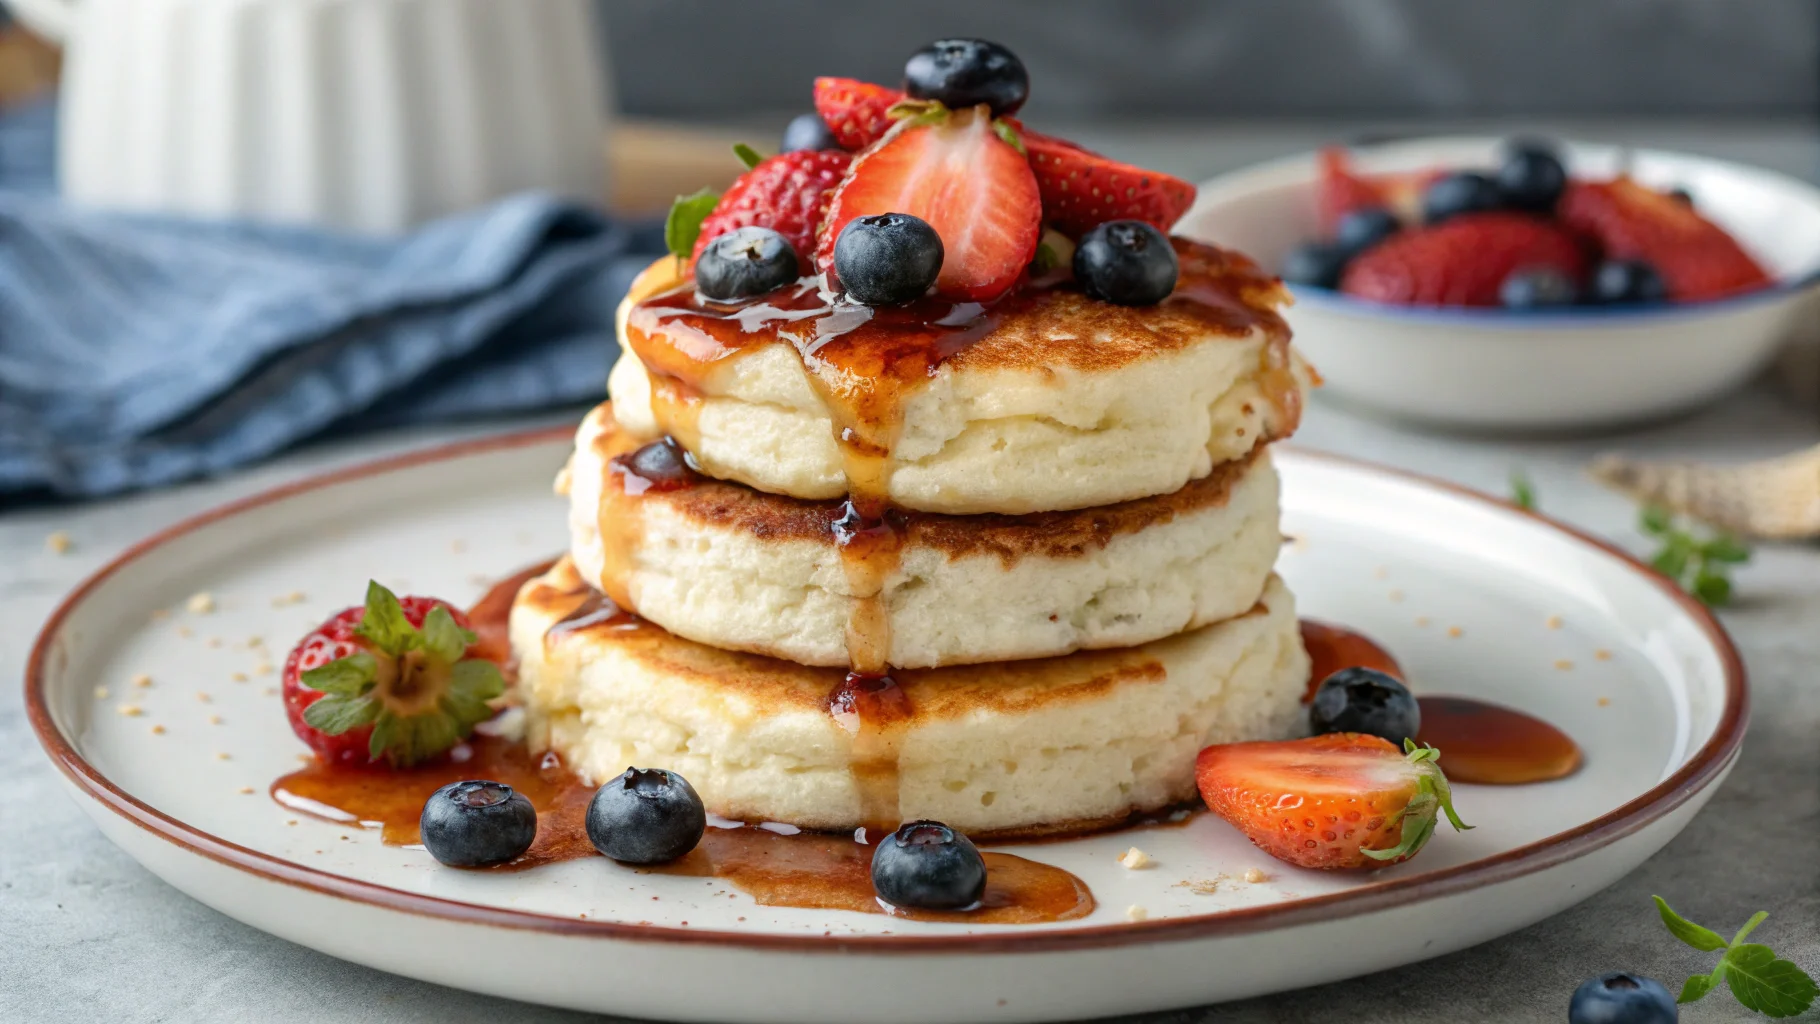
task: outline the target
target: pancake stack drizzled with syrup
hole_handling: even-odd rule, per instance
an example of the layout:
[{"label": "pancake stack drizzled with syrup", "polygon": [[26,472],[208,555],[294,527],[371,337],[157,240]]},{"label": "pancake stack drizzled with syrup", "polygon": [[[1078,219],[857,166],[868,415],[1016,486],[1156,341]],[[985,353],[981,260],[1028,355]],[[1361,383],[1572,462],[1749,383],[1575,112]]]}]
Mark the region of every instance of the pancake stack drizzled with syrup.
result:
[{"label": "pancake stack drizzled with syrup", "polygon": [[[1310,372],[1291,349],[1281,284],[1235,252],[1160,234],[1180,265],[1173,291],[1145,306],[1096,299],[1066,267],[1030,271],[987,300],[929,293],[902,304],[863,305],[807,259],[796,281],[730,302],[703,295],[686,259],[663,258],[644,272],[623,304],[610,401],[587,415],[557,489],[570,500],[571,551],[519,594],[510,628],[533,742],[598,782],[634,765],[680,771],[721,818],[841,831],[933,818],[976,836],[1051,835],[1111,826],[1192,799],[1195,753],[1210,743],[1288,736],[1308,674],[1292,597],[1272,570],[1280,545],[1278,483],[1267,446],[1296,429]],[[845,189],[871,154],[914,129],[902,125],[855,157]],[[1046,140],[1030,132],[1022,140],[1033,155]],[[1043,220],[1062,219],[1045,191]]]}]

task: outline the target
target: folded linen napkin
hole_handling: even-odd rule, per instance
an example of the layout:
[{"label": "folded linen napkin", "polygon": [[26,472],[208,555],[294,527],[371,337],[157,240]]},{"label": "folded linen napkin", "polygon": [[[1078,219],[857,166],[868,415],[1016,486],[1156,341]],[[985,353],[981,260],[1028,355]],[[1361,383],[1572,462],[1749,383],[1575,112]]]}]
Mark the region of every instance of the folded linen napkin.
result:
[{"label": "folded linen napkin", "polygon": [[72,208],[46,193],[29,169],[49,167],[28,151],[49,141],[42,110],[0,116],[0,340],[0,501],[26,491],[87,498],[166,484],[237,467],[325,433],[494,415],[596,399],[615,351],[612,311],[633,276],[663,249],[659,227],[627,224],[552,198],[528,194],[426,226],[402,239],[375,240],[302,229],[180,220]]}]

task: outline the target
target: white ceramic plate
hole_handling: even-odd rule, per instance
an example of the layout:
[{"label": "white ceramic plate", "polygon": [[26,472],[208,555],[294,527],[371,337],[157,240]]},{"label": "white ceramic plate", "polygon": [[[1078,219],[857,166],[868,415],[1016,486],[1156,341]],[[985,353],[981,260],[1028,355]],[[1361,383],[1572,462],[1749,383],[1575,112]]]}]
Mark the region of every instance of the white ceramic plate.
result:
[{"label": "white ceramic plate", "polygon": [[[1393,417],[1477,429],[1549,430],[1618,424],[1685,411],[1728,393],[1765,367],[1799,315],[1820,315],[1820,189],[1773,172],[1686,154],[1568,142],[1564,147],[1574,174],[1605,178],[1626,167],[1640,181],[1659,188],[1686,187],[1702,212],[1732,232],[1779,283],[1771,288],[1725,300],[1642,308],[1578,308],[1540,312],[1396,306],[1362,301],[1325,289],[1296,287],[1297,304],[1286,313],[1299,347],[1322,372],[1333,394]],[[1202,185],[1195,205],[1175,230],[1247,253],[1274,270],[1292,247],[1316,236],[1316,154],[1308,153],[1225,174]],[[1441,167],[1493,167],[1497,163],[1500,139],[1467,137],[1420,139],[1355,149],[1354,162],[1364,172],[1399,172]]]},{"label": "white ceramic plate", "polygon": [[[1713,792],[1736,756],[1746,717],[1742,664],[1720,627],[1698,606],[1615,550],[1492,500],[1372,467],[1292,451],[1281,454],[1289,544],[1281,565],[1308,614],[1366,629],[1401,657],[1417,690],[1489,697],[1561,724],[1586,750],[1586,768],[1566,781],[1520,788],[1460,787],[1457,804],[1477,830],[1440,835],[1416,861],[1372,874],[1313,874],[1270,863],[1218,819],[1022,848],[1087,880],[1102,907],[1088,920],[1038,927],[929,925],[853,913],[764,908],[710,880],[640,874],[598,858],[511,875],[439,869],[423,852],[383,846],[375,833],[298,816],[265,796],[303,751],[283,721],[274,671],[291,639],[355,597],[369,575],[401,589],[472,600],[485,582],[553,553],[564,543],[564,515],[548,484],[567,451],[567,436],[542,432],[461,446],[329,476],[239,503],[174,528],[131,550],[75,591],[48,622],[27,670],[28,709],[43,744],[103,833],[171,884],[229,915],[287,939],[385,970],[502,996],[630,1016],[686,1020],[820,1022],[1053,1020],[1179,1007],[1315,984],[1445,953],[1534,923],[1612,883],[1673,837]],[[1114,858],[1136,843],[1157,866],[1128,872]],[[213,613],[186,611],[187,597],[209,591]],[[1269,872],[1263,884],[1238,880],[1252,866]],[[1125,920],[1132,905],[1149,911],[1141,924]],[[1220,881],[1208,895],[1180,883]]]}]

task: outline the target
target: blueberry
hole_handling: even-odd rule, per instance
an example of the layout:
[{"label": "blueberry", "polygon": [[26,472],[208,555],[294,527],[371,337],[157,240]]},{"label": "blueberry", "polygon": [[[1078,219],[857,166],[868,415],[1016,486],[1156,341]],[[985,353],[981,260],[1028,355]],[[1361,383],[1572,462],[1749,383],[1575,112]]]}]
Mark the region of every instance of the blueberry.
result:
[{"label": "blueberry", "polygon": [[1168,238],[1151,224],[1135,220],[1117,220],[1100,224],[1083,236],[1077,245],[1072,262],[1074,278],[1089,296],[1119,305],[1145,306],[1159,303],[1174,290],[1179,270],[1178,259]]},{"label": "blueberry", "polygon": [[1347,255],[1337,244],[1313,242],[1296,247],[1286,256],[1281,269],[1281,276],[1288,283],[1331,289],[1337,288],[1348,260]]},{"label": "blueberry", "polygon": [[1388,209],[1381,207],[1367,207],[1351,211],[1341,217],[1336,227],[1334,243],[1349,260],[1396,233],[1401,227],[1400,219]]},{"label": "blueberry", "polygon": [[1421,206],[1424,222],[1434,224],[1460,214],[1500,209],[1505,200],[1499,187],[1491,178],[1477,172],[1463,171],[1449,174],[1430,184],[1421,197]]},{"label": "blueberry", "polygon": [[1507,276],[1500,286],[1499,294],[1502,305],[1514,309],[1532,309],[1571,305],[1579,299],[1579,289],[1568,275],[1552,267],[1519,268]]},{"label": "blueberry", "polygon": [[1420,728],[1421,717],[1418,703],[1405,685],[1393,677],[1373,669],[1354,667],[1335,672],[1319,686],[1310,707],[1310,722],[1314,733],[1355,732],[1376,735],[1400,746],[1406,738],[1416,738]]},{"label": "blueberry", "polygon": [[1028,73],[1020,60],[1004,46],[981,39],[945,39],[935,41],[912,55],[906,64],[904,90],[910,98],[938,101],[952,110],[984,103],[990,105],[993,117],[1012,114],[1024,104],[1029,90]]},{"label": "blueberry", "polygon": [[764,294],[782,287],[796,280],[798,275],[798,256],[790,242],[779,233],[769,228],[750,226],[730,231],[716,237],[704,248],[695,265],[696,286],[702,294],[712,299],[729,300]]},{"label": "blueberry", "polygon": [[1508,147],[1507,154],[1497,173],[1496,183],[1507,206],[1514,209],[1537,213],[1551,213],[1565,190],[1568,178],[1564,164],[1553,148],[1545,143],[1529,140],[1514,143]]},{"label": "blueberry", "polygon": [[1568,1014],[1569,1024],[1674,1024],[1678,1019],[1678,1009],[1674,998],[1662,984],[1652,978],[1621,972],[1613,972],[1588,980],[1576,989],[1571,999]]},{"label": "blueberry", "polygon": [[1601,304],[1639,304],[1663,302],[1667,297],[1667,286],[1652,264],[1641,260],[1608,260],[1600,265],[1594,274],[1590,291],[1591,301]]},{"label": "blueberry", "polygon": [[678,859],[695,848],[706,830],[706,811],[700,798],[683,776],[660,769],[629,768],[622,775],[601,786],[589,803],[584,826],[591,842],[604,856],[628,864],[658,864]]},{"label": "blueberry", "polygon": [[840,148],[830,128],[818,113],[810,112],[798,115],[787,124],[782,137],[780,152],[836,149]]},{"label": "blueberry", "polygon": [[853,219],[842,229],[834,249],[834,268],[840,284],[854,301],[870,305],[890,305],[906,302],[924,295],[936,279],[946,255],[941,238],[931,225],[916,216],[902,213],[887,213]]},{"label": "blueberry", "polygon": [[477,867],[509,861],[523,854],[536,838],[537,814],[529,799],[500,782],[471,780],[452,783],[439,788],[425,803],[419,820],[423,845],[438,862],[457,867]]},{"label": "blueberry", "polygon": [[981,854],[965,836],[938,822],[918,821],[902,825],[897,831],[881,840],[874,853],[871,868],[872,883],[879,899],[892,906],[944,910],[964,909],[980,902],[986,883],[986,868]]}]

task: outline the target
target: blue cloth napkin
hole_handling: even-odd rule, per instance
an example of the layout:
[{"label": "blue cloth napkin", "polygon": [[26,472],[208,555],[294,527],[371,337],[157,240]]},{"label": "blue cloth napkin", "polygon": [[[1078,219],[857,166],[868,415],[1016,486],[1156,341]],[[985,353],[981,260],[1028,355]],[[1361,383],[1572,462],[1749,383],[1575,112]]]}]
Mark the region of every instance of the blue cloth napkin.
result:
[{"label": "blue cloth napkin", "polygon": [[529,194],[423,227],[403,239],[375,240],[308,230],[127,215],[68,207],[48,192],[51,115],[42,107],[0,117],[0,499],[30,492],[89,498],[216,473],[266,457],[312,437],[405,424],[472,419],[599,398],[616,348],[612,311],[635,273],[663,250],[660,228],[620,223],[589,209]]}]

